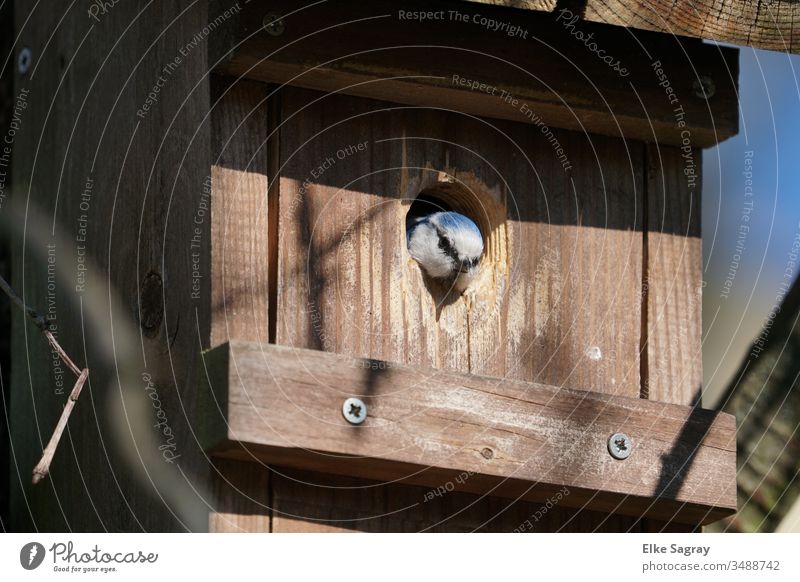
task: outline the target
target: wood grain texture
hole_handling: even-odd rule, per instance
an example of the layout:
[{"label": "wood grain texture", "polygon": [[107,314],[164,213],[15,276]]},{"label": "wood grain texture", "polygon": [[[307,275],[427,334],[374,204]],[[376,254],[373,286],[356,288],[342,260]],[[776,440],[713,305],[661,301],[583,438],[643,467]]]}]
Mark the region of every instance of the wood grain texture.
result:
[{"label": "wood grain texture", "polygon": [[[702,248],[700,236],[700,150],[689,150],[690,158],[684,158],[678,148],[652,145],[647,147],[648,185],[647,272],[646,281],[648,297],[647,325],[648,387],[649,396],[652,400],[688,405],[699,404],[702,381],[701,341],[702,337]],[[683,171],[689,162],[694,162],[695,181],[689,181]]]},{"label": "wood grain texture", "polygon": [[[580,387],[603,393],[637,396],[636,387],[639,383],[640,353],[637,345],[641,313],[638,301],[642,267],[642,172],[638,142],[628,143],[599,136],[586,137],[571,131],[559,134],[577,170],[564,179],[560,168],[541,164],[540,152],[528,150],[528,158],[536,161],[537,176],[523,177],[530,183],[540,179],[542,187],[529,194],[524,191],[515,201],[520,214],[510,217],[515,236],[511,246],[520,249],[506,300],[508,307],[506,319],[506,366],[503,372],[516,379],[539,381],[557,386]],[[515,172],[509,167],[507,176],[515,176]]]},{"label": "wood grain texture", "polygon": [[212,154],[210,211],[212,236],[211,256],[212,300],[211,345],[217,345],[233,338],[268,342],[268,299],[269,259],[268,198],[267,98],[270,89],[266,84],[244,81],[232,81],[214,76],[212,80]]},{"label": "wood grain texture", "polygon": [[[268,306],[270,239],[268,192],[268,97],[271,88],[262,83],[211,76],[211,193],[207,206],[211,221],[211,346],[218,345],[234,338],[267,343],[269,332]],[[270,470],[261,464],[219,460],[211,474],[216,509],[209,515],[209,530],[213,532],[270,531],[269,501],[267,497]]]},{"label": "wood grain texture", "polygon": [[[717,519],[735,508],[734,496],[721,497],[718,484],[733,478],[735,469],[735,424],[732,417],[720,413],[632,398],[610,396],[543,385],[436,370],[352,358],[318,351],[234,341],[204,354],[204,365],[215,382],[206,386],[224,412],[216,430],[199,435],[204,445],[218,455],[258,459],[269,463],[387,481],[399,481],[493,495],[544,501],[564,486],[571,492],[561,505],[640,516],[670,517],[691,523]],[[623,426],[635,444],[634,452],[623,463],[612,458],[607,450],[607,438]],[[365,422],[355,428],[342,417],[341,404],[350,394],[362,398],[370,411]],[[372,366],[383,370],[375,377]]]},{"label": "wood grain texture", "polygon": [[530,502],[499,497],[486,497],[455,491],[442,494],[434,489],[409,485],[388,487],[380,482],[330,474],[318,473],[282,467],[275,472],[275,505],[281,509],[275,516],[277,532],[345,532],[354,531],[378,533],[417,532],[489,532],[520,533],[554,531],[577,532],[595,529],[612,532],[605,515],[585,510],[577,514],[580,518],[569,520],[565,515],[575,515],[557,507],[559,501],[569,496],[569,491],[558,491],[549,503]]},{"label": "wood grain texture", "polygon": [[[11,452],[9,426],[11,339],[12,334],[11,315],[12,307],[9,301],[2,301],[0,305],[0,383],[1,389],[0,402],[3,408],[0,418],[0,465],[10,469],[10,456]],[[13,81],[14,71],[9,67],[5,67],[0,73],[0,129],[4,135],[13,115]],[[13,2],[7,2],[0,9],[0,54],[13,54],[14,34]],[[11,282],[11,256],[10,241],[4,228],[0,234],[0,274],[7,282]],[[9,492],[10,480],[7,476],[0,485],[0,531],[8,531],[9,524]],[[0,185],[0,217],[2,217],[3,207],[7,200],[12,182],[11,168],[5,166]]]},{"label": "wood grain texture", "polygon": [[[556,127],[639,140],[653,140],[680,145],[680,136],[674,132],[674,102],[665,99],[665,89],[652,64],[659,61],[686,112],[686,120],[698,148],[710,146],[738,132],[737,88],[737,49],[706,46],[698,40],[633,31],[583,22],[576,25],[556,14],[529,13],[454,1],[397,3],[392,1],[317,3],[280,0],[268,3],[254,2],[244,6],[240,16],[224,24],[212,58],[217,70],[225,74],[415,105],[447,108],[483,116]],[[276,37],[259,29],[266,12],[284,15],[284,32]],[[694,84],[699,74],[713,77],[716,92],[710,101],[698,96]],[[403,15],[416,10],[440,11],[442,19],[420,21]],[[488,20],[507,26],[493,31],[479,23]],[[457,13],[467,20],[450,16]]]},{"label": "wood grain texture", "polygon": [[270,532],[271,512],[269,494],[269,470],[259,463],[238,461],[229,459],[215,459],[214,464],[215,477],[213,491],[215,503],[214,511],[209,514],[209,531],[214,533],[231,532],[235,533],[252,532]]},{"label": "wood grain texture", "polygon": [[[800,52],[800,37],[794,30],[800,30],[800,5],[790,0],[779,0],[771,2],[757,2],[750,0],[680,0],[676,2],[665,0],[653,0],[633,2],[617,0],[587,0],[566,4],[588,21],[712,40],[770,50],[796,53]],[[533,10],[556,11],[557,0],[469,0],[474,2]]]},{"label": "wood grain texture", "polygon": [[[481,120],[436,109],[426,110],[284,87],[281,97],[280,211],[276,343],[419,365],[538,381],[634,396],[638,395],[640,312],[637,293],[641,285],[642,147],[600,136],[584,137],[561,131],[538,134],[519,124]],[[439,187],[455,184],[462,189],[457,198],[481,224],[487,238],[486,268],[482,279],[468,298],[443,297],[424,277],[405,249],[404,218],[409,203],[422,189]],[[619,531],[635,528],[635,519],[620,517],[593,520],[589,512],[570,513],[556,507],[550,514],[554,529],[573,527]],[[551,138],[583,167],[574,185],[556,153]],[[365,141],[368,149],[337,159],[337,151]],[[442,519],[458,528],[445,503],[438,504]],[[278,505],[273,527],[280,532],[282,520]]]},{"label": "wood grain texture", "polygon": [[[55,262],[76,277],[57,280],[53,300],[58,339],[72,358],[91,369],[90,380],[71,417],[47,481],[32,489],[29,476],[63,407],[64,393],[59,394],[50,352],[40,335],[19,318],[14,321],[11,414],[15,459],[11,527],[14,531],[181,531],[187,527],[156,486],[122,459],[111,407],[118,384],[118,371],[101,356],[108,346],[121,343],[118,329],[125,323],[102,312],[79,292],[78,256],[81,249],[89,260],[86,278],[122,299],[130,323],[139,329],[137,360],[114,363],[119,366],[131,365],[148,374],[174,437],[176,462],[200,492],[207,478],[206,456],[198,449],[188,422],[194,418],[197,354],[208,337],[208,278],[201,280],[201,301],[192,301],[190,241],[195,227],[193,221],[209,167],[208,89],[206,51],[198,48],[183,56],[157,100],[143,116],[137,115],[164,68],[208,22],[207,4],[166,1],[143,13],[130,3],[118,3],[98,24],[67,2],[14,4],[19,47],[30,47],[34,61],[28,75],[15,77],[15,93],[29,89],[28,104],[14,142],[13,171],[15,195],[43,216],[48,226],[14,251],[14,285],[29,303],[43,310],[48,304],[48,274],[45,263],[52,222],[63,237],[53,250]],[[159,423],[143,380],[139,396],[152,413],[140,426]],[[87,326],[92,308],[103,323],[100,333]],[[209,231],[207,222],[202,227],[203,251],[208,250]],[[93,181],[86,208],[83,195],[89,180]],[[86,217],[84,237],[79,239],[82,215]],[[203,253],[202,272],[208,276],[208,264]],[[176,479],[186,482],[176,469]]]},{"label": "wood grain texture", "polygon": [[[702,246],[700,235],[701,154],[699,150],[683,149],[649,144],[646,148],[647,184],[646,270],[643,289],[647,309],[644,314],[645,348],[647,355],[643,394],[652,400],[699,407],[702,384]],[[648,520],[648,531],[694,531],[698,529],[668,520],[664,521]],[[687,176],[684,169],[692,169]]]},{"label": "wood grain texture", "polygon": [[[547,139],[518,124],[488,122],[448,113],[286,88],[281,98],[286,105],[282,130],[277,343],[412,364],[509,377],[633,396],[638,394],[641,263],[641,154],[631,155],[625,142],[597,136],[590,139],[568,132],[552,133],[582,171],[573,175],[565,171]],[[481,276],[466,296],[440,295],[406,251],[404,218],[409,204],[420,191],[439,185],[445,179],[464,185],[466,198],[475,202],[473,216],[485,226],[488,248]],[[356,142],[365,144],[363,151],[337,158]]]}]

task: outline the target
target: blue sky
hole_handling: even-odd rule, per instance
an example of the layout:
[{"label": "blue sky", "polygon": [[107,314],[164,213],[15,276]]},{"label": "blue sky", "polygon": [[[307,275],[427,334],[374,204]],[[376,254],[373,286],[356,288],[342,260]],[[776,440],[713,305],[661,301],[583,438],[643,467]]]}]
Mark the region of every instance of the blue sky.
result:
[{"label": "blue sky", "polygon": [[[762,328],[765,319],[773,309],[787,270],[795,277],[798,269],[790,264],[789,254],[796,236],[800,233],[800,63],[800,57],[742,47],[740,51],[740,131],[737,136],[703,152],[704,170],[702,215],[705,290],[704,295],[704,403],[713,404],[716,394],[724,390]],[[752,150],[752,197],[745,199],[745,154]],[[742,224],[749,226],[737,270],[735,263],[737,242]],[[728,297],[723,297],[723,288],[732,268],[735,272]],[[753,201],[749,222],[744,219],[746,200]]]}]

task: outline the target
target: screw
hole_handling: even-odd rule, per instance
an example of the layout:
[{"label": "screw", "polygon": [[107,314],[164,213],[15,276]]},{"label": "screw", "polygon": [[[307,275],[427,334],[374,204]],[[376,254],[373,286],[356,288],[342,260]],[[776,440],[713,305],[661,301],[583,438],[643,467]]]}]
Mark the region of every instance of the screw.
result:
[{"label": "screw", "polygon": [[709,99],[715,94],[715,85],[710,76],[703,75],[693,81],[693,90],[695,95],[700,98]]},{"label": "screw", "polygon": [[629,457],[632,451],[633,444],[629,436],[624,433],[614,433],[608,440],[608,452],[616,459],[623,460]]},{"label": "screw", "polygon": [[493,458],[493,452],[490,448],[486,447],[482,449],[481,454],[484,458],[488,460]]},{"label": "screw", "polygon": [[352,397],[345,400],[342,407],[342,411],[345,418],[349,423],[356,425],[363,423],[367,416],[367,407],[363,401],[357,398]]},{"label": "screw", "polygon": [[262,23],[263,27],[270,36],[281,36],[285,30],[285,24],[282,18],[278,15],[274,13],[269,13],[264,16]]},{"label": "screw", "polygon": [[28,71],[30,67],[32,60],[32,54],[30,49],[24,46],[20,51],[18,55],[18,71],[21,75],[25,75]]}]

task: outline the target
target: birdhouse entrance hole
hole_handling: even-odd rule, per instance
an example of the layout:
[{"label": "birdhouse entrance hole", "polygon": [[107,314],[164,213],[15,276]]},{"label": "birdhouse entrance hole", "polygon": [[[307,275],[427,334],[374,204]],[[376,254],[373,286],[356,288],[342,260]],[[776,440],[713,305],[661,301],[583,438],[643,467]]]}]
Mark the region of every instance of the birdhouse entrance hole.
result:
[{"label": "birdhouse entrance hole", "polygon": [[[405,215],[405,225],[407,229],[416,218],[436,212],[451,211],[457,212],[472,220],[480,230],[484,245],[484,250],[478,267],[479,271],[474,281],[469,287],[467,293],[473,296],[495,297],[498,290],[504,288],[506,276],[509,271],[508,233],[506,228],[507,220],[505,205],[497,200],[502,197],[470,173],[443,173],[438,173],[437,182],[425,184],[410,204]],[[450,290],[426,278],[426,287],[438,305],[451,303],[446,298]],[[457,297],[451,296],[450,301]]]}]

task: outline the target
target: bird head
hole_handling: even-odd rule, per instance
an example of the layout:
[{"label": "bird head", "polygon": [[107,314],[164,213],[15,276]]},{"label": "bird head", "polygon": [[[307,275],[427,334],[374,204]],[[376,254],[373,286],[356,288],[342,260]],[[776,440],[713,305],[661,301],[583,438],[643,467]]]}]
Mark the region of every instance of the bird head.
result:
[{"label": "bird head", "polygon": [[477,274],[477,269],[484,247],[481,233],[474,221],[456,212],[449,211],[434,213],[418,218],[407,229],[407,241],[409,253],[420,265],[430,277],[437,279],[451,280],[455,289],[460,293],[465,290]]}]

